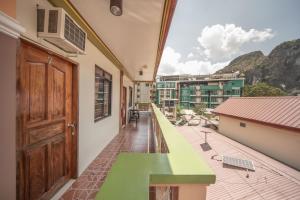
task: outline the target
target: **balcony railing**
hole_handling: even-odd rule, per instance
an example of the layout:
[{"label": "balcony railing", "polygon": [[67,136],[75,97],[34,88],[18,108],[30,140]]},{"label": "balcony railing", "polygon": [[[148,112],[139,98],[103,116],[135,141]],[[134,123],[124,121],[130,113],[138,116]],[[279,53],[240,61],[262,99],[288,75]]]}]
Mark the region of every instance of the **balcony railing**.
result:
[{"label": "balcony railing", "polygon": [[152,103],[152,126],[153,133],[150,138],[152,153],[120,153],[105,181],[96,197],[99,200],[114,200],[118,199],[127,200],[149,200],[161,199],[176,200],[198,200],[206,198],[206,187],[210,184],[215,183],[216,176],[206,163],[194,149],[167,119],[159,109]]}]

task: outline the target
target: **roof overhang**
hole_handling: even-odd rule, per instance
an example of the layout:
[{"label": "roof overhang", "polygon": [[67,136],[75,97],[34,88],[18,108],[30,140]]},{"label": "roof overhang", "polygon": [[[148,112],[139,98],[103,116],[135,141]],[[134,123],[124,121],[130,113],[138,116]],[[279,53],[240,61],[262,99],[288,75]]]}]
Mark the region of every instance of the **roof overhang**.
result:
[{"label": "roof overhang", "polygon": [[[88,38],[112,63],[126,74],[132,81],[154,81],[160,61],[175,8],[177,0],[153,0],[149,1],[133,0],[123,0],[123,12],[122,16],[115,16],[111,14],[109,6],[110,0],[91,0],[87,1],[77,0],[48,0],[55,6],[64,8],[73,19],[87,32]],[[139,74],[142,70],[142,75]]]}]

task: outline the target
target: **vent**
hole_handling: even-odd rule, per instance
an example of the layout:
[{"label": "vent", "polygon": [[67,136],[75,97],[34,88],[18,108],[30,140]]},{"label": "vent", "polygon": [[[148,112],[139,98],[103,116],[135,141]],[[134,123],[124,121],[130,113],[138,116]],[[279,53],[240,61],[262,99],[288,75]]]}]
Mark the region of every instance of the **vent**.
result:
[{"label": "vent", "polygon": [[84,51],[85,49],[85,43],[86,33],[81,30],[73,21],[67,14],[65,17],[65,22],[64,37],[73,44],[79,48]]},{"label": "vent", "polygon": [[240,122],[240,127],[246,127],[246,124],[242,122]]},{"label": "vent", "polygon": [[51,33],[57,33],[58,17],[58,10],[50,10],[49,13],[49,17],[48,32]]},{"label": "vent", "polygon": [[44,32],[44,27],[45,13],[45,9],[38,9],[37,12],[37,32]]},{"label": "vent", "polygon": [[223,156],[223,164],[225,164],[237,167],[246,169],[250,170],[255,171],[255,168],[253,162],[249,160],[245,160],[237,158],[235,158],[227,156]]},{"label": "vent", "polygon": [[43,39],[68,53],[85,54],[85,43],[87,39],[87,35],[81,27],[61,8],[53,8],[49,9],[45,8],[37,8],[37,27],[38,37]]}]

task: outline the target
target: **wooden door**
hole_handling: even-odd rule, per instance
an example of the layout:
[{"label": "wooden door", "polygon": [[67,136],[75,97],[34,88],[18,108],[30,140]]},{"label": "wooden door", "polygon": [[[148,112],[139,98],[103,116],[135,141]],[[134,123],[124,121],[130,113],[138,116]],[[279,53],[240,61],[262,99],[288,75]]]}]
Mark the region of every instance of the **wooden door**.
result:
[{"label": "wooden door", "polygon": [[123,128],[126,124],[126,120],[127,106],[127,88],[125,87],[123,87],[123,89],[122,96],[123,94],[122,101],[122,113],[121,111],[122,115],[122,120],[121,118],[122,122],[122,126]]},{"label": "wooden door", "polygon": [[17,179],[18,187],[18,199],[28,199],[32,200],[39,199],[48,199],[63,185],[71,178],[71,170],[72,156],[71,152],[72,134],[74,130],[71,126],[73,122],[72,115],[72,64],[56,56],[50,54],[27,43],[22,43],[20,48],[19,79],[18,95],[19,97],[19,127],[17,139],[17,159],[18,175]]}]

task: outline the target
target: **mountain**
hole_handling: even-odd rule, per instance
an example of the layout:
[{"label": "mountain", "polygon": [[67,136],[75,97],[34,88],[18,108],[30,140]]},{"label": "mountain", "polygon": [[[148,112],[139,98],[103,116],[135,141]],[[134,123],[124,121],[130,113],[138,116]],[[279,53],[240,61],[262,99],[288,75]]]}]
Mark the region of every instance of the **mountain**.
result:
[{"label": "mountain", "polygon": [[282,89],[291,95],[295,94],[300,93],[300,39],[284,42],[277,46],[272,50],[268,56],[264,56],[261,51],[257,51],[246,54],[238,57],[232,61],[229,65],[218,71],[215,73],[228,73],[236,71],[241,71],[245,76],[245,83],[251,85],[260,82],[265,82],[273,86],[278,87]]},{"label": "mountain", "polygon": [[260,51],[253,51],[255,52],[248,53],[240,56],[231,61],[228,66],[226,66],[222,69],[217,71],[216,74],[226,73],[230,73],[234,72],[239,71],[242,73],[246,72],[246,71],[250,70],[259,65],[266,59],[266,56]]}]

